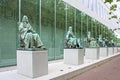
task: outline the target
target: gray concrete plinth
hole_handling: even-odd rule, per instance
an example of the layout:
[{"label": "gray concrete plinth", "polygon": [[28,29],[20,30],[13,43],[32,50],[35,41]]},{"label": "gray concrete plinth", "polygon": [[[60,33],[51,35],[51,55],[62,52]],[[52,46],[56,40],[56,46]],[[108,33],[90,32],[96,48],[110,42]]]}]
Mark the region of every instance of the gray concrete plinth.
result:
[{"label": "gray concrete plinth", "polygon": [[114,47],[114,53],[117,53],[118,52],[118,48],[116,47]]},{"label": "gray concrete plinth", "polygon": [[108,52],[107,48],[103,47],[100,47],[99,50],[100,58],[107,57],[108,56]]},{"label": "gray concrete plinth", "polygon": [[28,77],[33,78],[40,77],[40,76],[48,74],[48,55],[47,50],[43,51],[29,51],[17,50],[17,67],[18,73]]},{"label": "gray concrete plinth", "polygon": [[99,59],[99,48],[85,48],[85,58],[88,59],[96,60]]},{"label": "gray concrete plinth", "polygon": [[84,49],[64,49],[64,63],[67,64],[75,65],[79,65],[84,63]]},{"label": "gray concrete plinth", "polygon": [[113,55],[114,51],[113,53],[113,47],[108,47],[108,55]]}]

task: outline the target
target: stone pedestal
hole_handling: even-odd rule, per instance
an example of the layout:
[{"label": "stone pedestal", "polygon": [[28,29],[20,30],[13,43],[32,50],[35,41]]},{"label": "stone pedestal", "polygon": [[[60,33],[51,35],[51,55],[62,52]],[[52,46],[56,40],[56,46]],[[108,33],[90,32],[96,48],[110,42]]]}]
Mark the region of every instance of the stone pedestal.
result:
[{"label": "stone pedestal", "polygon": [[120,47],[117,47],[117,52],[120,52]]},{"label": "stone pedestal", "polygon": [[118,52],[118,48],[116,47],[114,47],[114,53],[117,53]]},{"label": "stone pedestal", "polygon": [[113,55],[113,47],[108,47],[108,55]]},{"label": "stone pedestal", "polygon": [[40,76],[48,74],[48,54],[47,50],[41,51],[29,51],[17,50],[17,67],[18,73],[28,77],[33,78],[40,77]]},{"label": "stone pedestal", "polygon": [[85,58],[88,59],[96,60],[99,59],[99,48],[85,48]]},{"label": "stone pedestal", "polygon": [[100,58],[107,57],[108,56],[108,52],[107,48],[103,47],[100,47],[99,50]]},{"label": "stone pedestal", "polygon": [[75,65],[79,65],[84,63],[84,49],[64,49],[64,63],[67,64]]}]

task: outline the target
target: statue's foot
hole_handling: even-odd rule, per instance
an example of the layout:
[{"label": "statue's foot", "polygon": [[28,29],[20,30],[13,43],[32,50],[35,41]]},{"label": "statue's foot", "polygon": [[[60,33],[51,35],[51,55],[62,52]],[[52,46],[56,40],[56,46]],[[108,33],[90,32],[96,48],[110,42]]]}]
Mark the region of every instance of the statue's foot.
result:
[{"label": "statue's foot", "polygon": [[43,46],[40,48],[45,50],[48,49],[44,46]]},{"label": "statue's foot", "polygon": [[83,47],[78,47],[81,49],[83,49]]},{"label": "statue's foot", "polygon": [[48,49],[44,46],[40,46],[36,48],[40,48],[45,50]]}]

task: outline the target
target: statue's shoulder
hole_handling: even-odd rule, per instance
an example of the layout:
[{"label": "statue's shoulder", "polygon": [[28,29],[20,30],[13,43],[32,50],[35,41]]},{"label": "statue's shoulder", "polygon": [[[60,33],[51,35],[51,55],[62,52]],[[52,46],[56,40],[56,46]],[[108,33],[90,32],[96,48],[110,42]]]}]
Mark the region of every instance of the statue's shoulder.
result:
[{"label": "statue's shoulder", "polygon": [[21,21],[19,24],[19,28],[23,28],[23,23]]},{"label": "statue's shoulder", "polygon": [[19,26],[24,24],[22,23],[24,22],[21,22],[20,21]]}]

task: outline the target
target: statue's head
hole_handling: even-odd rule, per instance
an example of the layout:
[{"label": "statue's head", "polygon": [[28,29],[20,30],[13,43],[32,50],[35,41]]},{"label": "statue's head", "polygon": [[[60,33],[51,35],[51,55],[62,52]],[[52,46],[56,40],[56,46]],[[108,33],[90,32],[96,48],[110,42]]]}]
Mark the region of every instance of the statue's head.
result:
[{"label": "statue's head", "polygon": [[102,35],[99,35],[99,38],[102,38]]},{"label": "statue's head", "polygon": [[72,31],[72,26],[69,26],[69,31]]},{"label": "statue's head", "polygon": [[89,36],[91,33],[89,30],[88,32]]},{"label": "statue's head", "polygon": [[28,22],[28,18],[25,14],[22,19],[22,22]]}]

